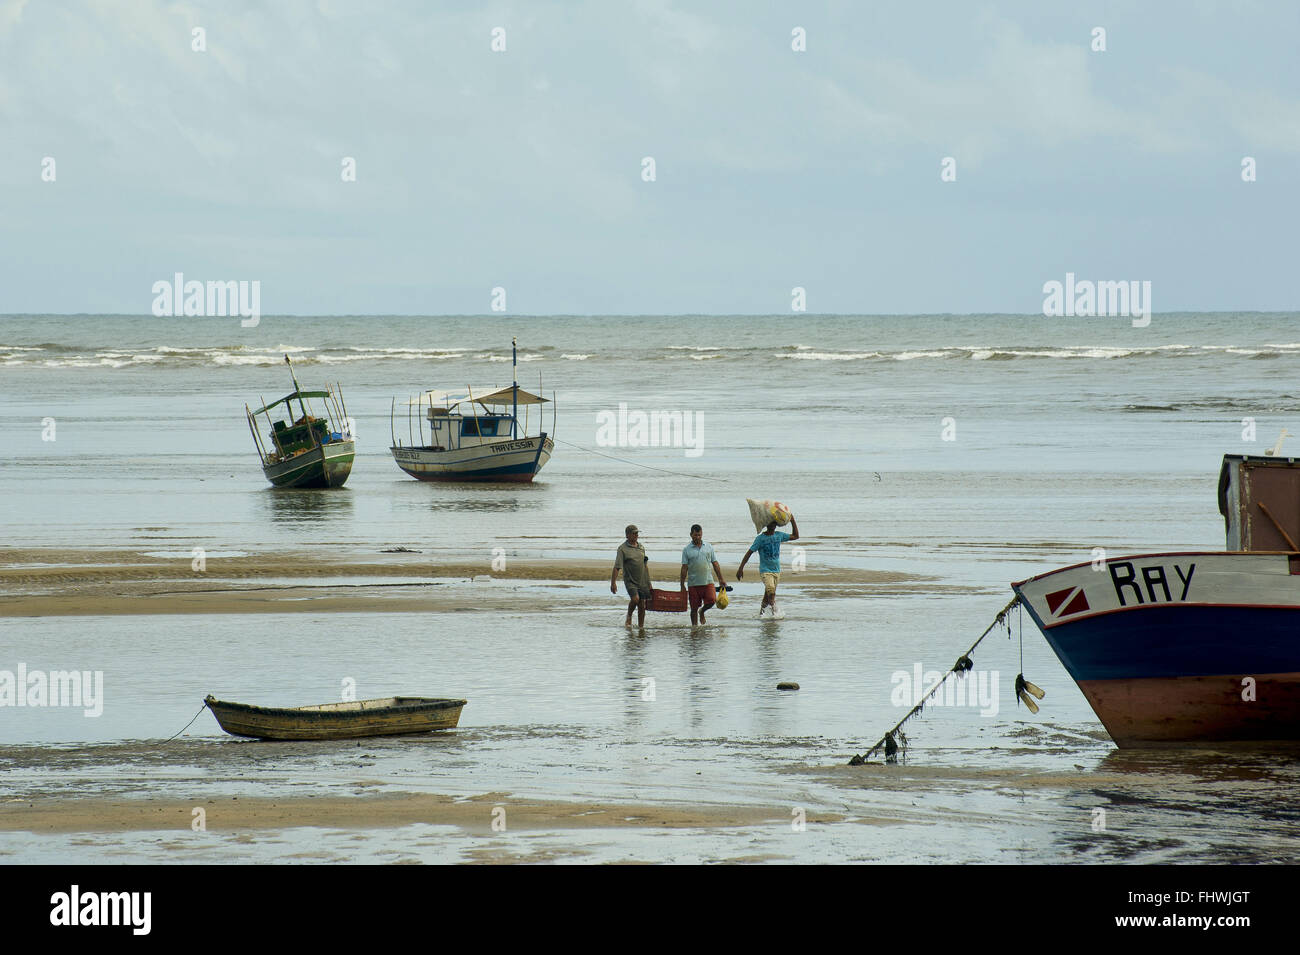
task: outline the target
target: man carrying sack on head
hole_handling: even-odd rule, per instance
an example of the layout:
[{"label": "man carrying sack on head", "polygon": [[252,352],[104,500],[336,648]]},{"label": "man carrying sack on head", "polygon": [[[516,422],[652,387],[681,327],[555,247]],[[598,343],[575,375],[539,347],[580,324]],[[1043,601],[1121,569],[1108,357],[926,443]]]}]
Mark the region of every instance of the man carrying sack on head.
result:
[{"label": "man carrying sack on head", "polygon": [[793,533],[787,534],[776,530],[778,523],[774,520],[770,521],[763,532],[758,535],[742,560],[737,572],[737,580],[743,579],[743,570],[750,557],[757,552],[760,556],[759,571],[764,587],[764,594],[760,608],[759,618],[763,617],[769,606],[772,619],[780,619],[784,616],[776,608],[776,591],[780,574],[780,550],[782,542],[799,540],[799,529],[791,514],[790,521]]}]

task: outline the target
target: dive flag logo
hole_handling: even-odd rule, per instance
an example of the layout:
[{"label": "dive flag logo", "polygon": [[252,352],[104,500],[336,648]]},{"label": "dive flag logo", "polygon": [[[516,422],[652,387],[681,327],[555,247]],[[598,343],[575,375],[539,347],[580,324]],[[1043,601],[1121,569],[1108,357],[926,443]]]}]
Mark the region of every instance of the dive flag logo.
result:
[{"label": "dive flag logo", "polygon": [[1058,617],[1063,617],[1086,611],[1090,609],[1085,595],[1081,587],[1073,586],[1045,595],[1051,615]]}]

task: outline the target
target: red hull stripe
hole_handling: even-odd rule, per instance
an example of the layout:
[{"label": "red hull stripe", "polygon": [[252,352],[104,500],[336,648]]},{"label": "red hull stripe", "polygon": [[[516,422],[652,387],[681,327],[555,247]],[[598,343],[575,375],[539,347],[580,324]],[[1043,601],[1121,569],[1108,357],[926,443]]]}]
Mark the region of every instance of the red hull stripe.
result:
[{"label": "red hull stripe", "polygon": [[1203,744],[1218,741],[1300,742],[1300,672],[1265,674],[1231,674],[1209,676],[1088,680],[1077,683],[1108,732],[1120,748]]}]

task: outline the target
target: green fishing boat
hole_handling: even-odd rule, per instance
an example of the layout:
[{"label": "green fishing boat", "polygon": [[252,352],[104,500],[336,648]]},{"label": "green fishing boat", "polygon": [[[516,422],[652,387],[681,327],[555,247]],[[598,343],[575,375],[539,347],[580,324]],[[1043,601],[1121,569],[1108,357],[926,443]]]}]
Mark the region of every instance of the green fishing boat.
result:
[{"label": "green fishing boat", "polygon": [[[246,415],[266,478],[276,487],[311,488],[340,487],[347,481],[355,456],[355,440],[339,386],[321,391],[303,391],[298,384],[289,357],[285,355],[295,390],[282,398],[254,410],[245,405]],[[263,440],[257,428],[260,415],[269,427],[269,447]],[[321,399],[325,413],[317,417],[307,399]],[[298,404],[299,418],[294,419],[294,402]]]}]

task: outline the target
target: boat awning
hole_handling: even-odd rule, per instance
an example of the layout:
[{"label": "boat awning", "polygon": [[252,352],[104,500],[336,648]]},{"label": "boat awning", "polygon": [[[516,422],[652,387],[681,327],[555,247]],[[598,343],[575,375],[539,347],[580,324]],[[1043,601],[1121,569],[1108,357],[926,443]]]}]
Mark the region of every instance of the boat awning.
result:
[{"label": "boat awning", "polygon": [[268,411],[282,404],[285,404],[292,400],[302,398],[326,398],[331,397],[331,393],[327,391],[299,391],[291,394],[279,399],[251,412],[252,415],[260,414]]},{"label": "boat awning", "polygon": [[[449,407],[469,401],[487,406],[510,406],[516,402],[514,386],[508,386],[504,388],[476,387],[451,391],[430,390],[408,400],[406,404],[413,406]],[[517,404],[522,405],[534,405],[548,402],[550,400],[527,391],[521,387],[517,391]]]}]

